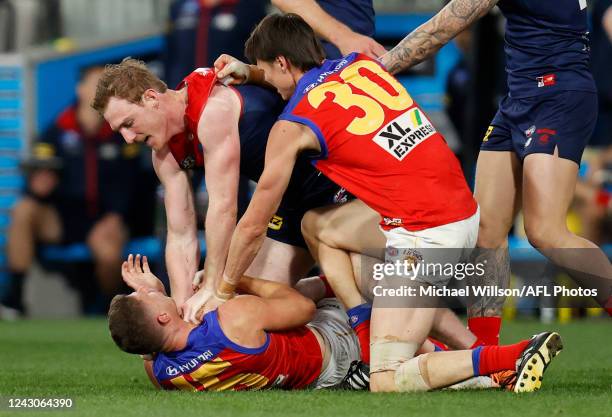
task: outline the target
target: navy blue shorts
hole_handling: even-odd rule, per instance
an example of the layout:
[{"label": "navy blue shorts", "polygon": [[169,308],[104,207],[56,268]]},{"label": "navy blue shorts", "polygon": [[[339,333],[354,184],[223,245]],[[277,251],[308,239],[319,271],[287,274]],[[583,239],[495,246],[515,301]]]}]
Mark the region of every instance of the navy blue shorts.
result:
[{"label": "navy blue shorts", "polygon": [[340,204],[355,199],[352,195],[320,173],[314,169],[306,179],[302,179],[294,184],[290,184],[277,211],[268,224],[267,237],[293,246],[307,248],[301,230],[301,222],[304,215],[309,210],[333,204]]},{"label": "navy blue shorts", "polygon": [[573,91],[563,91],[532,97],[515,99],[507,96],[501,101],[498,111],[487,131],[481,145],[481,150],[494,151],[514,151],[521,161],[529,154],[537,153],[554,154],[557,147],[559,157],[571,160],[579,164],[584,150],[592,134],[597,118],[597,95],[591,92]]}]

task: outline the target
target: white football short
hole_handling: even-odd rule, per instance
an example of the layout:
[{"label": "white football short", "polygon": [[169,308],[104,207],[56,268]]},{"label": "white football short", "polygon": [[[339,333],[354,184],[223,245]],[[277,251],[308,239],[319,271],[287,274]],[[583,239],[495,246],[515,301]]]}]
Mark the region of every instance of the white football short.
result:
[{"label": "white football short", "polygon": [[351,362],[360,359],[360,351],[358,339],[355,333],[348,323],[348,317],[338,300],[334,298],[327,298],[320,301],[317,305],[317,311],[314,318],[307,326],[311,327],[317,331],[323,338],[327,348],[330,352],[330,358],[329,362],[316,381],[315,380],[314,389],[328,388],[338,385],[346,375],[350,367]]}]

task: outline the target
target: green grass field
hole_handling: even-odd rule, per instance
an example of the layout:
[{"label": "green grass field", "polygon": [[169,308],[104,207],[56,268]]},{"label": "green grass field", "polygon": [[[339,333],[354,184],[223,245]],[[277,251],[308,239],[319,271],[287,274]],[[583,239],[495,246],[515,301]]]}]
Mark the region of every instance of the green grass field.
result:
[{"label": "green grass field", "polygon": [[[417,394],[378,394],[333,391],[212,393],[158,392],[150,386],[138,357],[122,353],[114,345],[108,334],[105,320],[0,322],[0,416],[52,415],[85,416],[213,416],[217,417],[246,415],[267,417],[297,415],[318,417],[395,416],[535,416],[539,417],[612,416],[612,323],[608,320],[578,321],[565,325],[547,326],[561,332],[566,348],[547,371],[542,389],[537,393],[521,395],[498,391],[440,392]],[[17,411],[7,409],[7,397],[73,398],[74,409],[61,411]],[[504,322],[502,341],[509,342],[545,329],[544,325],[534,322]]]}]

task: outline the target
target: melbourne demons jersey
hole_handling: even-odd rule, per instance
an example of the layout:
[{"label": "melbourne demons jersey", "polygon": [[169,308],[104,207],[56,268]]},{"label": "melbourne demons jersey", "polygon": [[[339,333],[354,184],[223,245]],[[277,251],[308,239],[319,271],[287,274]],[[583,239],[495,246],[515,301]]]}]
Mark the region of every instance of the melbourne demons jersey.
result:
[{"label": "melbourne demons jersey", "polygon": [[[258,181],[263,169],[267,141],[269,132],[285,104],[276,92],[255,86],[246,85],[235,88],[241,101],[241,110],[239,123],[240,153],[249,157],[241,158],[240,167],[241,174],[254,181]],[[187,87],[188,103],[185,112],[185,132],[173,136],[168,143],[170,149],[181,169],[190,169],[203,166],[203,150],[197,134],[197,129],[200,118],[212,90],[217,81],[216,75],[212,69],[203,68],[193,72],[183,80],[176,89]]]},{"label": "melbourne demons jersey", "polygon": [[304,326],[287,332],[267,333],[265,343],[260,348],[246,348],[233,343],[224,333],[219,324],[217,310],[206,314],[201,324],[190,332],[185,349],[180,351],[160,353],[154,360],[153,372],[156,379],[164,389],[198,391],[250,390],[271,388],[292,389],[308,388],[320,374],[323,360],[319,344],[314,334]]},{"label": "melbourne demons jersey", "polygon": [[554,90],[596,91],[589,67],[589,45],[587,21],[587,0],[500,0],[498,5],[507,20],[505,35],[506,66],[510,96],[516,98],[534,96]]},{"label": "melbourne demons jersey", "polygon": [[346,189],[381,214],[383,228],[403,227],[409,230],[421,230],[446,224],[468,218],[476,212],[476,204],[467,185],[458,162],[442,137],[399,82],[374,61],[364,55],[353,53],[339,60],[325,61],[321,67],[310,70],[298,82],[296,89],[280,119],[305,124],[317,135],[322,152],[314,158],[314,165],[330,179]]}]

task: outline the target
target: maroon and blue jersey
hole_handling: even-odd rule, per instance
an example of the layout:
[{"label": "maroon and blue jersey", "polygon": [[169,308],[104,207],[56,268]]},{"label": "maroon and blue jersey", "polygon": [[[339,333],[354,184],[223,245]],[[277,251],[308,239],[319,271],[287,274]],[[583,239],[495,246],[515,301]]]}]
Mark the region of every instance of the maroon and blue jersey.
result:
[{"label": "maroon and blue jersey", "polygon": [[174,390],[207,391],[249,390],[273,388],[288,389],[300,389],[310,387],[320,374],[323,360],[320,346],[313,332],[305,326],[286,332],[267,333],[264,344],[257,348],[243,347],[231,341],[224,333],[219,323],[217,310],[206,314],[201,324],[190,332],[185,348],[179,351],[159,353],[153,363],[153,374],[163,389]]},{"label": "maroon and blue jersey", "polygon": [[506,66],[510,96],[514,98],[530,97],[554,91],[583,91],[592,92],[596,91],[589,67],[589,41],[588,34],[586,0],[500,0],[498,5],[507,20],[505,35]]},{"label": "maroon and blue jersey", "polygon": [[319,155],[309,155],[318,170],[378,212],[382,217],[381,226],[387,230],[396,227],[404,227],[408,230],[422,230],[466,219],[476,212],[477,206],[456,158],[441,135],[401,84],[377,62],[362,54],[352,53],[339,60],[326,60],[321,66],[306,72],[297,84],[295,91],[280,119],[308,126],[319,140],[321,151]]}]

